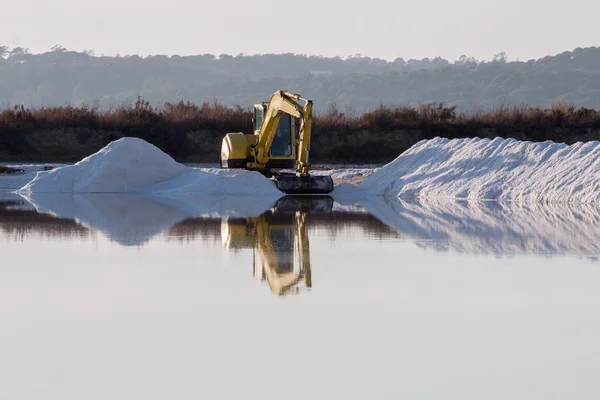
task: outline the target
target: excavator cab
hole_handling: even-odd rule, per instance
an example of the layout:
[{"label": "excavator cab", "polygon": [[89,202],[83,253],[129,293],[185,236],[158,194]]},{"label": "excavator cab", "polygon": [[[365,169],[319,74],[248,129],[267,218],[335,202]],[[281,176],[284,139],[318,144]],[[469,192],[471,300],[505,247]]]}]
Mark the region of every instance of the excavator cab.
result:
[{"label": "excavator cab", "polygon": [[[298,139],[297,134],[296,118],[288,114],[283,114],[280,119],[271,145],[270,156],[265,168],[294,168],[296,163],[297,153],[295,145]],[[263,103],[254,105],[253,114],[253,126],[255,134],[259,133],[269,105],[268,101]]]}]

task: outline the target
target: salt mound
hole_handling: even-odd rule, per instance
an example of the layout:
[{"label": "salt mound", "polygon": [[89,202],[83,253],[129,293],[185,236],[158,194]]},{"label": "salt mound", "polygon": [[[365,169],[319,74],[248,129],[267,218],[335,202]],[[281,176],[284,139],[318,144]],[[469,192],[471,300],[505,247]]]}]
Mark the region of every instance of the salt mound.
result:
[{"label": "salt mound", "polygon": [[570,146],[549,141],[541,143],[524,142],[513,139],[452,139],[436,138],[419,142],[407,151],[360,183],[357,188],[367,195],[406,198],[444,198],[517,200],[525,202],[543,201],[548,202],[565,202],[596,203],[600,201],[600,142],[577,143]]},{"label": "salt mound", "polygon": [[281,195],[272,182],[258,173],[247,171],[232,171],[224,170],[219,172],[190,168],[178,163],[161,150],[141,139],[135,138],[122,138],[109,144],[105,148],[73,165],[63,167],[50,171],[37,173],[36,177],[17,192],[27,195],[34,193],[126,193],[196,195],[229,194]]},{"label": "salt mound", "polygon": [[112,142],[96,153],[71,166],[62,167],[48,172],[41,172],[29,183],[21,189],[29,192],[79,192],[116,193],[136,191],[155,184],[172,179],[185,171],[186,167],[176,162],[169,156],[154,146],[140,139],[134,138],[125,138]]}]

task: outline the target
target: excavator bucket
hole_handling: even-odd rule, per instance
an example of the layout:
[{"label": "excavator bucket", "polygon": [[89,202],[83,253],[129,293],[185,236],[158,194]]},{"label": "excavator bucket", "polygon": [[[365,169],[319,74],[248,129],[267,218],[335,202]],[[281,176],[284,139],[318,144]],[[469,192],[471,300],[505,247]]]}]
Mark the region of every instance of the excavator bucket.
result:
[{"label": "excavator bucket", "polygon": [[334,187],[332,178],[329,176],[298,176],[289,174],[280,174],[272,177],[277,188],[285,194],[326,194],[332,192]]}]

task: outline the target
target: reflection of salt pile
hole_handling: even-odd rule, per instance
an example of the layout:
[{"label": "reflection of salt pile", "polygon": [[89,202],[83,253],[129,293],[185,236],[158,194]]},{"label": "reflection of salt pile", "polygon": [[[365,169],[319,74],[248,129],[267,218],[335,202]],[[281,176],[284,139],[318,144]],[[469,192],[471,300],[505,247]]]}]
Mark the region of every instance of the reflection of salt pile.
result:
[{"label": "reflection of salt pile", "polygon": [[450,250],[467,253],[516,254],[530,253],[595,255],[600,253],[600,208],[595,205],[581,204],[576,207],[563,203],[541,203],[521,204],[517,202],[506,202],[467,200],[430,199],[406,201],[398,199],[384,199],[379,196],[349,201],[347,205],[360,206],[409,240],[424,248],[440,251]]},{"label": "reflection of salt pile", "polygon": [[523,142],[512,139],[436,139],[419,142],[392,162],[378,170],[358,185],[357,189],[365,195],[406,198],[419,197],[490,199],[530,201],[551,201],[596,203],[600,201],[600,142],[577,143],[571,146],[547,141],[542,143]]},{"label": "reflection of salt pile", "polygon": [[263,196],[192,196],[170,197],[166,196],[127,194],[87,194],[31,193],[26,199],[38,212],[75,220],[86,227],[102,232],[110,239],[123,245],[141,245],[179,222],[188,218],[215,217],[232,217],[241,218],[258,216],[271,207],[276,201],[273,197]]},{"label": "reflection of salt pile", "polygon": [[140,139],[134,138],[124,138],[111,143],[98,152],[73,165],[46,172],[39,172],[35,178],[19,191],[24,194],[39,193],[143,193],[166,194],[242,194],[281,195],[272,182],[256,172],[196,169],[187,167],[176,162],[169,156],[154,146]]}]

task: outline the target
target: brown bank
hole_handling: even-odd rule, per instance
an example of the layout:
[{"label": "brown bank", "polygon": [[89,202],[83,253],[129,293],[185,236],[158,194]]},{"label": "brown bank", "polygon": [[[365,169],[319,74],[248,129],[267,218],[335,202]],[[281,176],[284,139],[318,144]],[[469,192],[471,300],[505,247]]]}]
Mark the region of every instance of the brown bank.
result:
[{"label": "brown bank", "polygon": [[[0,162],[75,162],[97,151],[112,141],[127,136],[139,137],[155,145],[181,162],[219,162],[221,139],[228,132],[251,132],[251,112],[240,107],[227,107],[213,103],[198,105],[180,102],[155,109],[139,98],[135,106],[117,108],[106,112],[86,107],[59,107],[36,109],[27,109],[20,106],[0,112]],[[600,140],[600,111],[563,105],[554,106],[546,109],[525,107],[465,113],[457,113],[454,107],[446,107],[442,103],[417,107],[383,107],[361,115],[349,115],[339,112],[333,105],[328,113],[314,117],[311,159],[313,163],[387,163],[419,141],[437,136],[451,138],[476,137],[511,137],[519,140],[540,141],[550,140],[570,144],[580,141]]]}]

